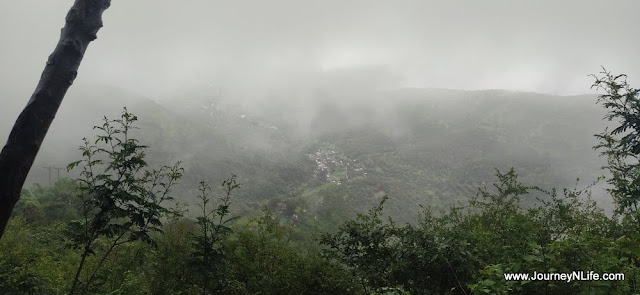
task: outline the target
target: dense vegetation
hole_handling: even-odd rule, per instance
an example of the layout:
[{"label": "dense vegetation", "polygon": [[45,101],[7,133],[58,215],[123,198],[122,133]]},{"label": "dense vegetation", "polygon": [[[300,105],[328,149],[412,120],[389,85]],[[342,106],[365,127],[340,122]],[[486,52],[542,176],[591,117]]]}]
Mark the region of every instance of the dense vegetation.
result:
[{"label": "dense vegetation", "polygon": [[[69,165],[69,169],[80,169],[80,180],[60,179],[48,188],[37,184],[25,189],[4,237],[0,241],[0,290],[7,294],[590,294],[636,294],[640,292],[640,213],[638,209],[638,137],[640,133],[640,92],[626,84],[625,77],[603,73],[594,84],[607,92],[599,98],[617,128],[597,134],[600,144],[596,147],[607,159],[609,193],[617,208],[609,215],[591,199],[591,187],[557,190],[549,187],[549,176],[529,177],[526,181],[541,180],[542,184],[525,184],[515,171],[480,171],[485,159],[520,155],[517,150],[471,153],[474,145],[488,145],[479,151],[490,151],[494,141],[515,136],[505,124],[482,124],[467,134],[465,121],[454,127],[439,119],[416,116],[407,120],[417,126],[403,126],[416,132],[394,134],[399,137],[397,142],[370,130],[366,136],[350,136],[348,132],[360,132],[365,129],[343,130],[343,135],[325,130],[317,133],[320,140],[301,157],[259,180],[272,185],[274,191],[259,197],[252,207],[245,201],[243,210],[233,211],[238,196],[245,188],[234,175],[222,182],[219,190],[203,180],[192,190],[175,190],[177,183],[191,177],[211,177],[203,173],[187,177],[179,163],[150,170],[152,150],[131,136],[138,118],[125,110],[119,119],[104,121],[95,140],[85,140],[81,147],[82,159]],[[579,281],[505,280],[505,273],[569,273],[576,271],[625,274],[624,281]],[[426,145],[440,145],[429,136],[448,130],[458,130],[470,138],[446,137],[457,142],[465,158],[436,158],[420,154]],[[457,191],[438,189],[424,191],[425,184],[444,183],[449,178],[468,179]],[[184,191],[192,192],[199,206],[172,204]],[[424,201],[418,212],[406,212],[410,206],[388,206],[395,197],[410,204]],[[364,214],[352,215],[363,206],[363,196],[378,204]],[[257,170],[275,167],[247,158],[247,166]],[[524,146],[540,134],[527,134],[519,138]],[[311,162],[308,171],[293,163],[297,160]],[[545,145],[529,147],[529,151],[544,153]],[[436,131],[420,133],[426,123]],[[396,183],[391,189],[380,189],[383,183]],[[441,165],[466,168],[438,170]],[[425,167],[450,173],[444,176]],[[427,193],[435,198],[423,198],[418,195]],[[467,186],[479,188],[476,195]],[[449,200],[442,205],[432,200]]]}]

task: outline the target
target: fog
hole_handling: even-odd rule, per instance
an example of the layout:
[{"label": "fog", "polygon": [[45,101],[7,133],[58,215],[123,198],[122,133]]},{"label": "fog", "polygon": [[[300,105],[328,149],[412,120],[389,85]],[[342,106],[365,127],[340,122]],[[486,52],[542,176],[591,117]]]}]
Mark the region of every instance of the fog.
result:
[{"label": "fog", "polygon": [[[640,7],[637,1],[421,1],[204,1],[131,0],[114,2],[104,16],[105,27],[99,32],[99,39],[91,44],[76,83],[96,83],[119,86],[151,97],[164,97],[184,94],[185,90],[202,89],[210,86],[223,87],[245,98],[265,98],[275,88],[286,88],[330,71],[365,66],[384,67],[395,80],[391,86],[430,87],[460,89],[508,89],[557,94],[581,94],[589,91],[590,80],[586,75],[598,71],[602,65],[617,72],[628,73],[632,77],[640,75],[640,61],[636,54],[640,44],[640,38],[635,32],[640,23],[635,13]],[[2,97],[16,103],[22,103],[34,87],[48,55],[53,50],[71,0],[23,0],[0,2],[0,36],[3,44],[0,48],[0,79],[5,82],[4,88],[17,88]]]},{"label": "fog", "polygon": [[[209,100],[203,107],[223,102],[244,106],[243,110],[233,114],[266,117],[273,113],[287,113],[286,121],[300,134],[307,133],[327,104],[344,111],[345,122],[357,125],[370,124],[364,117],[374,114],[388,136],[401,139],[408,134],[406,122],[389,108],[389,98],[379,92],[400,89],[452,89],[467,90],[500,89],[558,95],[595,94],[589,87],[594,80],[587,75],[600,71],[602,65],[615,73],[627,73],[631,84],[640,80],[640,38],[638,34],[640,1],[632,0],[600,1],[515,1],[511,0],[463,1],[305,1],[283,0],[266,1],[158,0],[114,1],[104,15],[104,26],[88,49],[78,75],[43,147],[42,153],[54,158],[57,151],[68,146],[77,133],[90,131],[91,123],[81,129],[77,118],[91,119],[95,113],[82,114],[88,105],[106,114],[115,114],[124,105],[132,104],[136,97],[146,97],[174,111],[193,103],[195,98]],[[54,48],[72,0],[0,0],[0,99],[3,104],[0,114],[0,136],[6,138],[12,124],[34,89],[48,56]],[[256,148],[275,145],[262,135],[247,135]],[[112,87],[123,96],[116,99],[98,95],[106,87]],[[358,114],[351,111],[368,102],[371,111]],[[450,110],[464,108],[464,104],[455,104]],[[587,135],[599,130],[581,130]],[[454,118],[464,118],[467,114],[461,113]]]}]

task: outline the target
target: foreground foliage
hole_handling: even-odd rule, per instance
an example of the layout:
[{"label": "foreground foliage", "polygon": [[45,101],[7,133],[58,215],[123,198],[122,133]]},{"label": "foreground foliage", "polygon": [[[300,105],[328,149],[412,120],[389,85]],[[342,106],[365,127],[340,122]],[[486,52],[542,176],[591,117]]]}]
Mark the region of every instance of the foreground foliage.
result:
[{"label": "foreground foliage", "polygon": [[[69,221],[64,235],[73,247],[81,249],[81,258],[69,294],[75,294],[79,283],[84,284],[84,294],[90,290],[92,282],[97,279],[98,271],[111,253],[122,245],[140,240],[147,243],[155,243],[149,234],[153,232],[160,232],[162,224],[160,219],[171,211],[161,205],[162,203],[171,200],[170,189],[183,174],[178,162],[172,166],[164,166],[156,170],[145,170],[147,165],[144,151],[147,147],[139,144],[137,140],[131,137],[130,132],[135,129],[136,116],[129,113],[125,108],[120,119],[110,120],[105,117],[103,125],[94,127],[101,131],[94,143],[84,138],[84,145],[80,147],[84,159],[68,164],[69,170],[79,165],[84,165],[78,182],[80,203],[80,219]],[[96,247],[105,247],[104,253],[100,253],[97,265],[82,279],[83,269],[88,257],[96,254]]]},{"label": "foreground foliage", "polygon": [[[512,170],[503,174],[498,172],[499,183],[491,190],[484,188],[465,207],[456,207],[437,216],[426,207],[417,225],[396,226],[392,221],[383,222],[380,215],[384,201],[370,212],[344,224],[336,234],[323,236],[322,243],[328,246],[326,254],[348,266],[359,280],[365,293],[382,293],[391,290],[408,292],[412,294],[565,294],[631,294],[640,290],[638,285],[639,273],[636,265],[638,250],[626,236],[632,229],[626,228],[614,218],[607,217],[591,200],[581,198],[588,190],[565,190],[560,197],[555,191],[545,192],[550,201],[539,200],[539,205],[524,209],[520,204],[525,197],[532,197],[530,191],[542,191],[536,187],[526,187],[519,183],[516,173]],[[586,282],[506,281],[503,273],[569,273],[581,270],[602,273],[625,273],[626,281],[612,282]]]},{"label": "foreground foliage", "polygon": [[[384,200],[370,211],[342,224],[336,232],[324,234],[318,241],[324,246],[320,252],[299,237],[300,227],[285,221],[276,213],[266,210],[252,218],[239,219],[224,230],[213,229],[224,224],[226,213],[220,210],[215,219],[172,217],[163,222],[162,231],[151,235],[156,245],[137,240],[121,246],[106,258],[89,293],[105,294],[447,294],[630,294],[640,291],[639,246],[633,237],[636,227],[615,216],[610,218],[588,198],[588,190],[543,191],[539,188],[525,186],[518,181],[516,173],[512,170],[498,175],[499,182],[493,187],[481,189],[478,195],[467,203],[437,214],[424,207],[420,219],[414,224],[399,225],[384,217]],[[22,207],[10,224],[8,234],[0,243],[0,287],[10,294],[59,294],[67,292],[82,252],[64,243],[62,221],[28,220],[37,211],[48,212],[53,216],[63,215],[60,206],[39,204]],[[602,273],[625,273],[624,281],[506,281],[503,273],[561,273],[581,270]],[[71,190],[73,182],[61,181],[50,189],[36,188],[29,191],[32,199],[45,198],[49,192]],[[526,208],[521,205],[524,199],[540,195],[530,193],[544,191],[548,198]],[[104,243],[108,239],[101,239],[97,254],[105,253]],[[224,209],[226,193],[224,189],[218,210]]]}]

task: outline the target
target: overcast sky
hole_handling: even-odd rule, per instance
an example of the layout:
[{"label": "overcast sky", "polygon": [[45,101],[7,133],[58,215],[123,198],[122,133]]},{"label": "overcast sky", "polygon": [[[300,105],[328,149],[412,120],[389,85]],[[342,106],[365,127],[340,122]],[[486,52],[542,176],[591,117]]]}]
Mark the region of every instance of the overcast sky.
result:
[{"label": "overcast sky", "polygon": [[[312,80],[324,74],[364,68],[375,69],[376,83],[400,86],[466,89],[507,89],[559,94],[588,94],[591,80],[587,75],[598,71],[602,65],[617,73],[629,73],[631,82],[640,81],[640,16],[640,0],[527,1],[507,0],[428,1],[272,0],[179,0],[114,0],[104,15],[104,26],[87,52],[75,84],[101,83],[126,88],[148,96],[178,96],[186,90],[211,86],[234,87],[256,91],[287,86],[303,79]],[[0,0],[0,76],[5,100],[26,102],[38,79],[48,56],[55,46],[72,0]]]}]

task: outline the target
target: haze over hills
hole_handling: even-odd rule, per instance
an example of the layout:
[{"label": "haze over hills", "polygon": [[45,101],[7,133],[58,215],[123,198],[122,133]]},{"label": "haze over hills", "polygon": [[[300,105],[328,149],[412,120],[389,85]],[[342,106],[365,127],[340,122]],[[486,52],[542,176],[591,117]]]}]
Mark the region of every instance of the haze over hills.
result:
[{"label": "haze over hills", "polygon": [[[639,0],[587,1],[580,0],[390,1],[307,1],[24,0],[0,2],[0,102],[0,138],[16,135],[5,145],[0,163],[0,294],[415,294],[640,294],[640,88],[640,75]],[[129,121],[135,115],[135,130],[113,120]],[[13,124],[29,100],[23,121]]]},{"label": "haze over hills", "polygon": [[400,221],[408,221],[417,215],[418,204],[443,208],[474,195],[478,187],[493,183],[496,168],[504,171],[514,166],[525,183],[549,188],[573,186],[578,176],[584,186],[600,175],[603,162],[591,148],[596,143],[592,135],[602,130],[604,111],[595,104],[595,96],[559,96],[499,90],[469,91],[412,88],[359,92],[317,93],[304,104],[283,104],[257,105],[250,102],[236,102],[220,93],[186,95],[183,99],[161,100],[145,98],[114,87],[92,86],[70,92],[44,144],[28,181],[46,184],[49,180],[44,165],[62,167],[81,156],[77,150],[82,137],[92,138],[91,126],[101,124],[101,117],[117,118],[123,105],[140,118],[138,138],[150,147],[147,160],[153,165],[183,161],[185,177],[176,191],[179,200],[192,203],[198,181],[202,179],[217,183],[235,173],[244,187],[238,191],[237,210],[247,210],[284,201],[297,202],[298,210],[320,210],[327,196],[342,196],[348,212],[363,211],[375,204],[384,193],[390,196],[388,211]]}]

